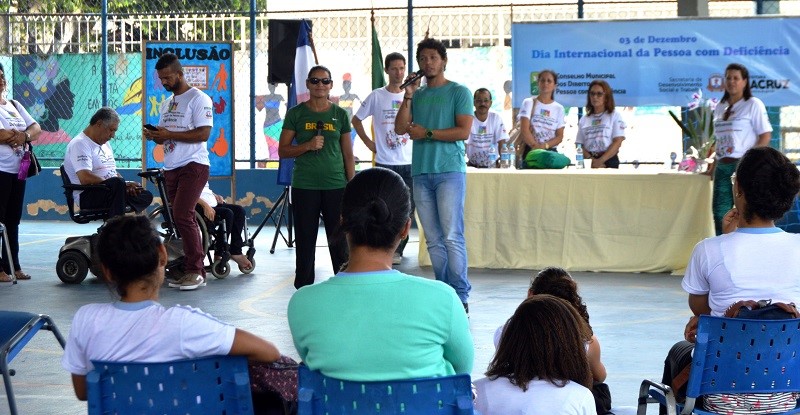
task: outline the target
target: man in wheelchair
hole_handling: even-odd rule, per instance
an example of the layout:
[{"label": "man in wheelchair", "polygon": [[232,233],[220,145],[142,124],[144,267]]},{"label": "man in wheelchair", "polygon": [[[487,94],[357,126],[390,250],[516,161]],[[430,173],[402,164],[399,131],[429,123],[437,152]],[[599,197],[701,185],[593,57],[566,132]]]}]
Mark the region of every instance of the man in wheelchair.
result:
[{"label": "man in wheelchair", "polygon": [[[202,208],[203,216],[210,221],[220,220],[224,221],[226,231],[230,236],[230,248],[229,246],[230,257],[242,270],[251,269],[253,265],[246,255],[244,255],[242,249],[244,245],[243,234],[245,223],[245,211],[243,207],[233,204],[225,203],[221,196],[214,194],[207,182],[198,201],[198,205]],[[215,256],[221,255],[219,252],[215,252]]]},{"label": "man in wheelchair", "polygon": [[137,182],[126,182],[117,172],[115,159],[109,142],[114,136],[118,128],[120,119],[116,111],[108,107],[103,107],[92,116],[89,124],[84,131],[69,142],[65,155],[64,168],[71,183],[83,185],[98,185],[96,189],[74,191],[75,204],[84,209],[110,208],[109,217],[121,215],[128,211],[140,212],[149,206],[153,199],[152,193],[144,189]]}]

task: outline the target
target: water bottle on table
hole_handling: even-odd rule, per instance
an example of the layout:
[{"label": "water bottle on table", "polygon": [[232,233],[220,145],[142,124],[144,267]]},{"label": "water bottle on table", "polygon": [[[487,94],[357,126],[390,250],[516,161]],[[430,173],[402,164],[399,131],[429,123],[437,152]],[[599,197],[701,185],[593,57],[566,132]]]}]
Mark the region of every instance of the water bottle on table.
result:
[{"label": "water bottle on table", "polygon": [[516,158],[516,150],[513,144],[507,143],[506,145],[508,150],[509,156],[509,168],[513,169],[517,169]]},{"label": "water bottle on table", "polygon": [[498,156],[496,146],[492,145],[490,145],[488,152],[488,159],[489,163],[488,168],[492,169],[496,168],[498,159]]},{"label": "water bottle on table", "polygon": [[508,169],[510,166],[510,151],[506,143],[503,143],[500,147],[500,160],[499,167],[503,169]]},{"label": "water bottle on table", "polygon": [[584,161],[583,149],[582,144],[578,143],[576,149],[576,168],[580,169],[584,169],[585,168]]}]

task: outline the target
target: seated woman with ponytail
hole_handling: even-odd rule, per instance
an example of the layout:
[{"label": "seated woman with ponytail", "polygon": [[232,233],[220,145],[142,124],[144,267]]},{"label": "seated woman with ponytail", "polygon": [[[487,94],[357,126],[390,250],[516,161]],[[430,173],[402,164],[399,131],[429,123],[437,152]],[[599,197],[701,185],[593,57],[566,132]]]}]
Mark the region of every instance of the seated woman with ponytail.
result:
[{"label": "seated woman with ponytail", "polygon": [[164,282],[164,268],[167,261],[167,251],[146,216],[118,216],[106,222],[99,234],[98,251],[104,279],[114,290],[118,297],[113,302],[84,305],[75,314],[61,364],[71,375],[76,396],[81,400],[87,400],[86,376],[93,368],[92,360],[123,362],[164,362],[217,355],[244,355],[252,362],[274,362],[280,358],[279,351],[272,343],[246,331],[220,321],[196,308],[184,306],[165,307],[158,303],[160,288]]},{"label": "seated woman with ponytail", "polygon": [[310,369],[321,371],[324,375],[346,380],[363,381],[391,380],[471,373],[474,351],[466,314],[453,288],[442,282],[408,275],[392,269],[392,254],[410,229],[410,202],[409,191],[399,174],[383,168],[371,168],[357,174],[346,186],[342,199],[340,231],[345,234],[350,254],[349,261],[341,272],[324,282],[300,288],[292,297],[288,306],[288,320],[294,343],[300,357]]}]

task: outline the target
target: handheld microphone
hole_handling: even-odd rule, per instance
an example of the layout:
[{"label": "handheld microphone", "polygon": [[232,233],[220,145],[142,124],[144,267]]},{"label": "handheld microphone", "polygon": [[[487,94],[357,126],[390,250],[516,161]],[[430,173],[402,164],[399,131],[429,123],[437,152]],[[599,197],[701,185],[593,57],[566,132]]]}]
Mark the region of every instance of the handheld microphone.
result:
[{"label": "handheld microphone", "polygon": [[420,70],[416,71],[412,77],[400,85],[400,89],[404,89],[408,86],[415,82],[423,76],[424,76],[424,70],[420,69]]},{"label": "handheld microphone", "polygon": [[[321,136],[324,128],[324,122],[320,120],[316,122],[316,132],[315,136]],[[319,150],[315,150],[315,153],[318,153]]]}]

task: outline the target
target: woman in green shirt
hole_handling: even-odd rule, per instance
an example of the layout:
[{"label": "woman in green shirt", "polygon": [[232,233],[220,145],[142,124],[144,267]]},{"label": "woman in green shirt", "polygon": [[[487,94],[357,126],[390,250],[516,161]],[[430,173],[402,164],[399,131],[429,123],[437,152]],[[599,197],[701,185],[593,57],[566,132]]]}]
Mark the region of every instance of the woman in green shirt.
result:
[{"label": "woman in green shirt", "polygon": [[345,110],[334,104],[328,99],[333,83],[330,71],[325,66],[315,66],[309,72],[306,82],[310,98],[287,111],[280,138],[279,153],[280,158],[295,158],[292,182],[292,212],[294,217],[296,252],[295,288],[314,284],[315,253],[320,214],[324,222],[334,273],[347,261],[347,248],[343,237],[334,235],[340,216],[340,204],[345,185],[353,177],[355,170],[349,119]]}]

